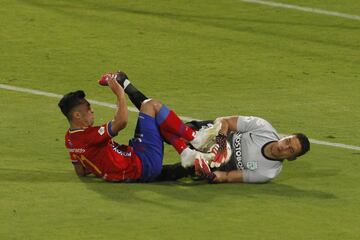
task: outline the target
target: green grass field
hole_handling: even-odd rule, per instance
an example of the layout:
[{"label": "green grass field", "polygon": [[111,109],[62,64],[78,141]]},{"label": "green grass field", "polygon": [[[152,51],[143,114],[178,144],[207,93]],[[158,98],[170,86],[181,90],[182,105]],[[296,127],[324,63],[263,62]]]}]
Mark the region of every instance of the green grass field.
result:
[{"label": "green grass field", "polygon": [[[127,72],[135,85],[148,95],[161,100],[181,115],[201,119],[208,119],[228,115],[253,115],[265,118],[281,133],[304,132],[312,139],[360,146],[360,80],[360,21],[262,5],[233,0],[211,1],[207,0],[139,1],[53,0],[1,0],[0,15],[0,84],[28,88],[60,94],[79,89],[85,90],[89,99],[114,103],[114,98],[109,89],[99,87],[95,81],[105,72],[122,69]],[[343,239],[359,239],[360,211],[360,151],[313,144],[310,153],[293,163],[286,163],[280,176],[271,183],[259,185],[233,184],[212,185],[187,179],[176,182],[143,184],[111,184],[92,178],[80,179],[75,175],[63,142],[68,123],[57,108],[58,99],[0,89],[0,239],[209,239],[213,238],[258,240]],[[360,3],[356,0],[332,1],[303,0],[284,0],[280,2],[324,9],[360,16]],[[115,109],[94,105],[97,125],[110,120]],[[137,113],[130,113],[128,128],[115,139],[119,142],[126,142],[133,134]],[[171,147],[166,147],[165,163],[176,162],[180,159]]]}]

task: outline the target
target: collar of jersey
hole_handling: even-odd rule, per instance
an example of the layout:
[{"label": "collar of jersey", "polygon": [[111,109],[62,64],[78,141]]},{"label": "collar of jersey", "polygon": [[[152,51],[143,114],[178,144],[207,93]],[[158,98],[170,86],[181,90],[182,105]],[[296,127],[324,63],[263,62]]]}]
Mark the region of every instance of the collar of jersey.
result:
[{"label": "collar of jersey", "polygon": [[75,133],[78,132],[83,131],[86,129],[80,128],[77,128],[73,129],[69,129],[69,133]]}]

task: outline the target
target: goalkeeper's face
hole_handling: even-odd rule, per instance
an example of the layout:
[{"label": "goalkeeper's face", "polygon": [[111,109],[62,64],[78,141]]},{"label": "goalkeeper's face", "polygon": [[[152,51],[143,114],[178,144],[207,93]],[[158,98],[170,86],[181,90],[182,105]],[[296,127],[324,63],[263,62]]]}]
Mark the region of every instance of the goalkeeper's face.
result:
[{"label": "goalkeeper's face", "polygon": [[279,159],[284,159],[293,160],[298,156],[301,151],[301,144],[298,138],[294,135],[290,135],[285,137],[281,139],[276,143],[272,149],[272,154],[275,156]]}]

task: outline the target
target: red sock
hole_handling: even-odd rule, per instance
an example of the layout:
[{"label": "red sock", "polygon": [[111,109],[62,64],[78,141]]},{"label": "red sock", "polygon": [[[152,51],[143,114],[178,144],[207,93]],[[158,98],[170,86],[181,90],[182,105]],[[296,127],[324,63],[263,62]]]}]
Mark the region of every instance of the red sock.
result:
[{"label": "red sock", "polygon": [[195,131],[189,127],[185,125],[182,121],[176,114],[176,113],[171,110],[170,110],[167,116],[162,122],[159,126],[160,130],[168,132],[185,139],[185,140],[190,141],[194,139],[195,135]]},{"label": "red sock", "polygon": [[163,138],[172,145],[179,154],[181,154],[181,153],[184,149],[188,147],[184,139],[176,135],[169,132],[165,131],[164,130],[160,128],[160,132],[161,132]]}]

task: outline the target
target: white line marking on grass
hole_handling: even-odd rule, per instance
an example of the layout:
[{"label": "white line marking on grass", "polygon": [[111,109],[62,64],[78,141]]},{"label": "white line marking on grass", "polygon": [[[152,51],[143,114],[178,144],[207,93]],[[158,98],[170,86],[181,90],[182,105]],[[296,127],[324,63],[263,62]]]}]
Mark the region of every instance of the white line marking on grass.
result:
[{"label": "white line marking on grass", "polygon": [[333,16],[356,20],[360,21],[360,16],[337,12],[324,10],[316,8],[299,6],[298,5],[294,5],[281,3],[268,1],[256,0],[239,0],[243,2],[265,5],[267,5],[273,7],[284,8],[296,10],[306,12],[320,14],[329,16]]},{"label": "white line marking on grass", "polygon": [[322,145],[324,145],[336,147],[355,150],[360,150],[360,147],[358,146],[348,145],[340,143],[332,143],[324,141],[317,140],[313,139],[309,139],[311,143]]},{"label": "white line marking on grass", "polygon": [[[0,89],[11,90],[11,91],[22,92],[37,95],[50,97],[60,99],[63,95],[48,92],[31,89],[13,86],[10,85],[0,84]],[[340,143],[333,143],[314,139],[310,139],[310,142],[314,144],[324,145],[334,147],[349,149],[354,150],[360,150],[359,146],[348,145]],[[114,108],[118,107],[114,104],[93,100],[88,99],[90,103],[94,104],[95,105],[103,106],[116,109]],[[180,116],[181,119],[185,121],[198,120],[190,117]],[[138,112],[137,108],[132,107],[128,107],[128,110],[132,112]]]},{"label": "white line marking on grass", "polygon": [[[25,88],[8,85],[2,84],[0,84],[0,89],[12,90],[12,91],[28,93],[35,95],[45,96],[55,98],[61,99],[63,96],[63,95],[47,92],[38,90]],[[100,106],[103,106],[116,109],[117,105],[115,104],[108,103],[94,100],[87,99],[92,104]],[[132,112],[139,112],[137,108],[133,107],[128,107],[128,110]],[[180,117],[185,121],[197,120],[199,119],[196,119],[188,117]]]}]

